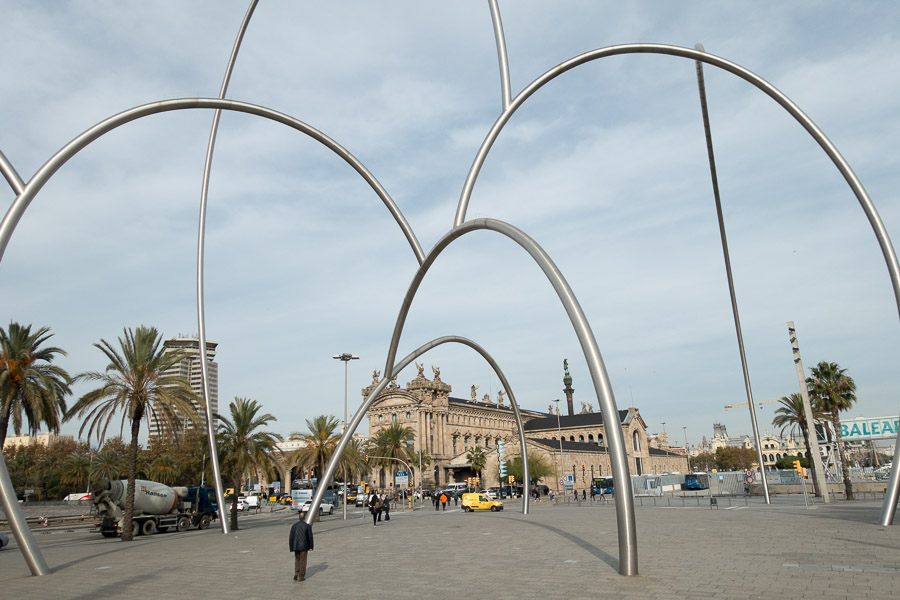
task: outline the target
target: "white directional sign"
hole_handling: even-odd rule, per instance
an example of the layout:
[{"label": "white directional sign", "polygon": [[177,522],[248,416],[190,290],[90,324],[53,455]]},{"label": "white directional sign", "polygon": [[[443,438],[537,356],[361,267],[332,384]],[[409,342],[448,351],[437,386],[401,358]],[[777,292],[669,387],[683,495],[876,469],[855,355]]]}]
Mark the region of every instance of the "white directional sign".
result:
[{"label": "white directional sign", "polygon": [[397,471],[395,475],[395,485],[399,486],[402,485],[409,485],[409,476],[407,471]]},{"label": "white directional sign", "polygon": [[574,475],[565,475],[564,478],[564,485],[565,489],[572,489],[574,486]]}]

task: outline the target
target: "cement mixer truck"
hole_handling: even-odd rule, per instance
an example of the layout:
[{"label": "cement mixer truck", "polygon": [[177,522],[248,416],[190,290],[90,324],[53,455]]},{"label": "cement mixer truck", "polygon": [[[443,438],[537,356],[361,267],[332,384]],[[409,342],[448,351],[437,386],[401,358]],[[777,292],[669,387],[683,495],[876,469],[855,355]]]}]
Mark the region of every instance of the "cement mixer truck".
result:
[{"label": "cement mixer truck", "polygon": [[[172,529],[181,532],[193,526],[202,529],[208,528],[211,521],[217,517],[217,506],[214,487],[170,487],[161,483],[136,479],[133,515],[133,534],[150,535]],[[127,480],[117,480],[99,479],[92,489],[93,503],[102,519],[99,528],[103,537],[115,537],[121,533],[126,500]]]}]

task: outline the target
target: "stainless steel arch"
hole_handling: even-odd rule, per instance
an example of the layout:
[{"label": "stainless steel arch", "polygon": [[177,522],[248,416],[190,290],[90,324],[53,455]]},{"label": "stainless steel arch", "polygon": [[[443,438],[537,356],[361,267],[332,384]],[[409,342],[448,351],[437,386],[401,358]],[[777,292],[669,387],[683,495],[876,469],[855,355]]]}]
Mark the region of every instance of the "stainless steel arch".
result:
[{"label": "stainless steel arch", "polygon": [[103,135],[124,124],[149,115],[177,110],[194,109],[221,109],[256,115],[290,127],[305,134],[326,146],[356,170],[376,193],[388,209],[400,227],[420,264],[424,259],[424,254],[411,228],[387,192],[369,171],[347,150],[322,132],[303,122],[283,113],[251,103],[213,98],[184,98],[159,101],[135,107],[101,121],[75,138],[54,154],[32,177],[8,210],[0,225],[0,261],[16,225],[32,200],[53,174],[79,151]]},{"label": "stainless steel arch", "polygon": [[[523,459],[523,469],[524,481],[529,481],[529,470],[527,458],[527,450],[522,419],[511,386],[497,363],[487,351],[472,340],[458,336],[443,336],[421,346],[406,356],[393,367],[392,373],[398,373],[417,358],[435,347],[447,343],[461,343],[474,349],[488,362],[501,381],[509,395],[516,422]],[[386,375],[368,395],[356,413],[332,454],[322,478],[324,484],[318,485],[312,500],[312,504],[306,519],[308,523],[312,524],[325,493],[325,488],[331,483],[338,464],[350,440],[371,406],[393,377]],[[528,514],[530,503],[529,494],[523,494],[523,514]]]},{"label": "stainless steel arch", "polygon": [[[200,355],[202,394],[207,422],[207,437],[211,466],[218,504],[218,506],[225,506],[224,496],[213,425],[213,414],[209,398],[209,380],[206,356],[206,346],[204,285],[204,261],[206,214],[210,174],[221,109],[215,109],[204,167],[201,192],[198,234],[197,265],[197,298],[198,342]],[[226,69],[219,95],[220,100],[225,97],[239,49],[250,20],[259,0],[251,0],[240,27]],[[220,518],[220,526],[223,534],[228,534],[228,519]]]},{"label": "stainless steel arch", "polygon": [[[521,91],[497,119],[479,149],[465,181],[453,226],[459,227],[464,221],[474,183],[490,149],[504,126],[524,101],[551,80],[576,67],[591,61],[610,56],[634,54],[661,54],[691,59],[720,68],[737,76],[758,88],[780,105],[810,134],[832,161],[847,182],[862,207],[879,243],[891,280],[899,317],[900,313],[900,265],[886,229],[873,203],[855,173],[834,145],[810,118],[782,92],[761,77],[737,64],[712,54],[682,47],[658,44],[628,44],[601,48],[576,56],[546,72]],[[894,464],[891,471],[880,521],[881,526],[891,525],[900,497],[900,465]],[[900,430],[896,441],[900,445]]]},{"label": "stainless steel arch", "polygon": [[18,195],[22,193],[25,184],[15,169],[1,150],[0,153],[0,173],[2,173],[12,189]]},{"label": "stainless steel arch", "polygon": [[[493,219],[474,219],[454,228],[442,237],[429,252],[425,261],[416,273],[404,299],[393,334],[384,376],[389,380],[393,373],[391,369],[406,318],[416,293],[428,270],[443,250],[456,239],[472,231],[484,229],[500,233],[508,237],[524,248],[538,264],[550,282],[564,306],[579,340],[589,368],[604,423],[618,423],[618,413],[608,375],[592,331],[582,309],[565,279],[551,259],[537,243],[520,230],[509,224]],[[636,575],[638,571],[635,516],[632,498],[633,494],[629,474],[623,434],[620,427],[607,428],[609,443],[612,473],[619,493],[615,494],[619,550],[619,573],[623,575]]]}]

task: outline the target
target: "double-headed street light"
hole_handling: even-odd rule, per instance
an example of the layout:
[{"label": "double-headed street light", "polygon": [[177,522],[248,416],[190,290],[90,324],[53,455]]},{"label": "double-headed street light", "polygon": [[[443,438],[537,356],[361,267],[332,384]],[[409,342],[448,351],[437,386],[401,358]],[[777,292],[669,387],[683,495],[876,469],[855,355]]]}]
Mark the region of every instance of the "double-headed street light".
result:
[{"label": "double-headed street light", "polygon": [[[348,417],[347,409],[348,393],[348,364],[350,360],[359,359],[358,356],[348,353],[333,355],[333,359],[341,360],[345,366],[344,406],[344,418],[341,424],[341,434],[344,435]],[[345,468],[344,477],[343,512],[343,519],[347,520],[347,498],[348,494],[346,469]]]}]

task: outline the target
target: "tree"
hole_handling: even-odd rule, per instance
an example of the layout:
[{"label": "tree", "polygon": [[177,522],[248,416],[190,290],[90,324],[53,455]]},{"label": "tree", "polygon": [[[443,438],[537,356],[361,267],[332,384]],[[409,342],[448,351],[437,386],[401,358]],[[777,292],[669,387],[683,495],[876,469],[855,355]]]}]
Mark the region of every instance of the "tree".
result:
[{"label": "tree", "polygon": [[854,380],[846,374],[846,369],[841,369],[838,364],[823,361],[811,369],[811,375],[806,381],[811,398],[815,398],[816,402],[823,412],[830,414],[834,429],[836,443],[841,460],[841,467],[845,490],[845,496],[847,500],[854,500],[853,488],[849,471],[849,461],[842,442],[839,413],[850,409],[856,401],[856,386]]},{"label": "tree", "polygon": [[[556,472],[556,468],[541,454],[530,452],[528,454],[529,474],[532,482],[536,483],[547,477],[555,477]],[[524,477],[521,455],[517,455],[510,458],[507,462],[507,476],[513,476],[517,482],[522,482]],[[497,466],[497,473],[499,478],[499,463]]]},{"label": "tree", "polygon": [[296,440],[301,441],[305,444],[292,453],[289,459],[290,464],[306,470],[312,470],[315,476],[320,480],[324,473],[326,466],[340,438],[337,432],[339,422],[336,417],[327,415],[320,415],[311,420],[306,420],[308,433],[294,432],[289,436],[289,440]]},{"label": "tree", "polygon": [[91,478],[95,480],[102,478],[111,480],[120,478],[122,470],[123,456],[112,449],[103,449],[94,458],[93,465],[91,469]]},{"label": "tree", "polygon": [[141,325],[136,330],[124,329],[124,337],[118,338],[119,350],[103,338],[96,346],[110,361],[103,372],[89,372],[79,375],[77,379],[100,382],[100,386],[82,396],[67,415],[66,419],[76,416],[84,419],[79,435],[88,427],[88,440],[94,432],[103,440],[110,422],[118,411],[122,412],[121,432],[127,419],[131,429],[128,463],[127,488],[122,529],[122,541],[133,540],[133,513],[136,475],[139,450],[138,440],[141,422],[154,414],[162,424],[165,434],[172,435],[183,426],[182,419],[189,420],[197,425],[202,423],[194,405],[201,402],[183,377],[167,374],[168,369],[183,360],[184,354],[179,351],[166,351],[162,346],[163,337],[155,328]]},{"label": "tree", "polygon": [[393,422],[388,426],[381,429],[370,440],[370,454],[383,458],[375,459],[375,463],[391,471],[398,466],[397,459],[410,465],[418,463],[418,454],[414,449],[416,434],[414,429],[404,426],[397,422]]},{"label": "tree", "polygon": [[50,431],[57,432],[66,410],[65,397],[71,394],[72,377],[61,367],[51,364],[57,355],[67,355],[62,349],[55,347],[41,347],[52,335],[48,327],[41,327],[32,334],[31,325],[23,326],[11,321],[7,332],[0,327],[0,448],[5,441],[10,420],[17,435],[21,433],[23,413],[30,435],[35,435],[41,423],[45,424]]},{"label": "tree", "polygon": [[719,470],[744,470],[751,469],[757,465],[757,455],[755,450],[751,448],[735,447],[718,447],[715,454],[716,465]]},{"label": "tree", "polygon": [[277,465],[276,454],[281,453],[276,444],[282,440],[280,434],[259,430],[277,419],[269,413],[258,415],[262,407],[256,400],[236,397],[234,401],[229,405],[231,416],[230,420],[220,415],[215,415],[220,421],[218,434],[220,458],[222,464],[230,475],[235,492],[231,512],[231,529],[238,530],[237,504],[242,478],[256,468],[270,474]]},{"label": "tree", "polygon": [[[809,430],[805,415],[805,410],[801,394],[795,392],[789,396],[782,397],[779,401],[781,405],[775,412],[775,417],[773,421],[773,425],[781,428],[781,435],[783,436],[785,429],[798,427],[803,435],[807,457],[812,457],[812,451],[809,434]],[[817,403],[811,400],[811,407],[814,424],[823,420],[827,417]],[[815,496],[821,497],[822,492],[819,488],[818,478],[813,477],[814,490]]]},{"label": "tree", "polygon": [[471,465],[472,470],[478,473],[479,480],[481,478],[482,472],[487,462],[487,458],[484,451],[480,446],[476,445],[467,452],[466,458]]},{"label": "tree", "polygon": [[151,467],[152,479],[164,484],[171,485],[176,482],[178,474],[175,462],[171,456],[165,454],[158,457],[152,462]]},{"label": "tree", "polygon": [[78,489],[86,489],[90,478],[91,464],[91,454],[78,450],[70,453],[69,457],[62,466],[62,474],[61,483],[74,486]]}]

